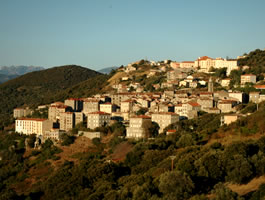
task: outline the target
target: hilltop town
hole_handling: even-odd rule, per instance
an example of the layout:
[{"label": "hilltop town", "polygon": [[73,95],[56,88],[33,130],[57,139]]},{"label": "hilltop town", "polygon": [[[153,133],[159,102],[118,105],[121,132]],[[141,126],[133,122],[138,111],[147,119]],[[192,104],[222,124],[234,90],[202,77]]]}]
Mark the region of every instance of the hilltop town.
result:
[{"label": "hilltop town", "polygon": [[[45,141],[49,138],[55,141],[59,141],[62,134],[70,132],[75,128],[81,134],[91,138],[100,137],[100,127],[104,127],[117,122],[122,123],[126,128],[126,133],[122,137],[137,139],[154,137],[158,134],[173,134],[178,131],[174,129],[168,129],[170,125],[182,120],[190,119],[194,119],[206,113],[221,115],[220,125],[229,124],[241,118],[247,116],[239,111],[249,102],[257,104],[265,100],[265,96],[264,91],[265,87],[263,74],[254,74],[250,73],[250,66],[243,66],[239,64],[239,60],[247,57],[247,55],[240,56],[236,59],[211,58],[207,56],[200,57],[194,61],[189,61],[177,62],[169,60],[157,62],[145,60],[141,60],[121,67],[111,72],[111,76],[102,93],[86,97],[73,97],[65,99],[64,102],[56,102],[46,105],[41,105],[34,109],[28,107],[15,108],[13,114],[15,120],[15,132],[26,134],[37,134],[41,141]],[[47,112],[47,118],[32,118],[34,112],[42,113]]]}]

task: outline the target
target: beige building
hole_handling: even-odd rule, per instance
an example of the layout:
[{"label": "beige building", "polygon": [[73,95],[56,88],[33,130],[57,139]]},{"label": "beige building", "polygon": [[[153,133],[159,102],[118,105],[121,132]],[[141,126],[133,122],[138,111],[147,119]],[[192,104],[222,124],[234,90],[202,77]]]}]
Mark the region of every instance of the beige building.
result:
[{"label": "beige building", "polygon": [[27,117],[25,116],[30,115],[34,112],[30,109],[28,108],[15,108],[13,111],[13,117],[16,118]]},{"label": "beige building", "polygon": [[250,102],[259,103],[260,101],[260,92],[250,92],[249,95],[249,100]]},{"label": "beige building", "polygon": [[104,112],[98,111],[99,112],[94,112],[87,114],[87,128],[93,129],[99,127],[105,126],[105,125],[109,124],[111,116],[110,114]]},{"label": "beige building", "polygon": [[76,125],[83,122],[84,120],[84,114],[81,112],[76,112],[74,113],[75,119],[75,125]]},{"label": "beige building", "polygon": [[197,68],[199,68],[199,71],[204,72],[209,72],[210,68],[215,66],[215,60],[207,56],[202,56],[204,57],[200,57],[194,62],[194,66]]},{"label": "beige building", "polygon": [[112,104],[115,104],[119,106],[122,104],[120,103],[126,100],[131,99],[134,95],[135,97],[135,93],[125,92],[127,93],[119,93],[111,95],[110,94]]},{"label": "beige building", "polygon": [[31,134],[43,135],[44,132],[51,129],[53,125],[52,121],[48,120],[48,119],[30,118],[20,118],[15,121],[15,130],[16,132],[28,135]]},{"label": "beige building", "polygon": [[193,68],[195,64],[195,62],[193,61],[184,61],[180,63],[180,68]]},{"label": "beige building", "polygon": [[43,137],[42,138],[44,142],[48,139],[51,139],[53,141],[59,141],[61,139],[61,135],[66,132],[58,129],[50,129],[52,130],[48,130],[43,133]]},{"label": "beige building", "polygon": [[131,100],[127,100],[122,102],[121,101],[120,112],[131,112],[133,107],[133,102],[135,101]]},{"label": "beige building", "polygon": [[88,113],[95,112],[99,111],[99,100],[93,99],[89,99],[91,100],[84,100],[83,105],[83,111],[82,111],[86,116]]},{"label": "beige building", "polygon": [[48,119],[54,122],[58,121],[59,119],[60,121],[60,114],[63,113],[70,111],[71,109],[70,107],[63,105],[52,105],[49,107],[48,114]]},{"label": "beige building", "polygon": [[147,116],[135,116],[130,118],[130,122],[129,127],[126,128],[126,137],[129,138],[133,138],[137,139],[141,138],[145,138],[146,136],[145,134],[144,123],[150,121],[151,123],[151,118]]},{"label": "beige building", "polygon": [[74,113],[72,112],[66,112],[64,113],[60,113],[60,130],[69,131],[73,129],[75,124],[74,119]]},{"label": "beige building", "polygon": [[221,111],[221,113],[226,113],[233,112],[236,110],[234,109],[233,108],[233,102],[231,101],[219,101],[217,106]]},{"label": "beige building", "polygon": [[254,83],[255,85],[256,81],[256,75],[250,74],[244,74],[246,75],[241,75],[241,85],[243,85],[247,83]]},{"label": "beige building", "polygon": [[222,79],[221,82],[221,86],[224,87],[228,87],[230,83],[231,79],[229,78],[225,78],[227,79]]},{"label": "beige building", "polygon": [[228,125],[236,121],[238,121],[236,120],[240,117],[236,114],[227,114],[221,117],[221,125],[225,124]]},{"label": "beige building", "polygon": [[111,114],[113,112],[115,112],[115,105],[111,103],[103,103],[105,104],[100,104],[100,111],[103,112]]},{"label": "beige building", "polygon": [[205,97],[207,98],[199,98],[197,99],[197,103],[201,105],[201,109],[204,111],[205,111],[210,108],[213,108],[214,104],[213,99],[209,98]]},{"label": "beige building", "polygon": [[81,111],[83,108],[83,101],[81,99],[75,98],[68,98],[70,99],[66,99],[64,102],[65,105],[72,108],[72,111]]},{"label": "beige building", "polygon": [[228,92],[229,97],[232,98],[237,101],[241,103],[242,103],[244,99],[243,98],[244,94],[241,92]]},{"label": "beige building", "polygon": [[168,113],[156,113],[152,114],[151,119],[154,123],[155,122],[159,125],[160,129],[159,128],[159,133],[162,133],[166,127],[173,123],[178,122],[179,120],[179,115],[174,113],[166,112]]}]

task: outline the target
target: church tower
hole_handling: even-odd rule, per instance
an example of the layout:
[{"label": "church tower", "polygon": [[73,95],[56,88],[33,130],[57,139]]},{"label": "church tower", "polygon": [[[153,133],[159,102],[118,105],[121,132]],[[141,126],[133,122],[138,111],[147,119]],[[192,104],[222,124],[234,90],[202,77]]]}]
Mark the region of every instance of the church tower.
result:
[{"label": "church tower", "polygon": [[208,92],[213,92],[214,90],[212,77],[210,77],[208,84]]}]

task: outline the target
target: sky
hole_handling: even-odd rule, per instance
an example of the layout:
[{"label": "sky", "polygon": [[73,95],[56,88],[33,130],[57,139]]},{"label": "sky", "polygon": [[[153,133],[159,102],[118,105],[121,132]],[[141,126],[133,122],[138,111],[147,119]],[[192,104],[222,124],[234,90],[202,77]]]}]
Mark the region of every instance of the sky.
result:
[{"label": "sky", "polygon": [[23,65],[43,66],[47,68],[70,64],[74,64],[96,70],[108,67],[124,65],[142,59],[158,61],[168,59],[176,61],[194,60],[201,56],[234,58],[259,48],[265,49],[265,0],[260,0],[0,0],[0,66]]}]

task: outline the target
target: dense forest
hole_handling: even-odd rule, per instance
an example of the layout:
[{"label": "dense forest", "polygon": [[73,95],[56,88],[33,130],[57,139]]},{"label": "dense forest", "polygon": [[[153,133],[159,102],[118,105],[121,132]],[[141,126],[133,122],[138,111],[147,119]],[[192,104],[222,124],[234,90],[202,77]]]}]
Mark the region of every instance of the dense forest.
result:
[{"label": "dense forest", "polygon": [[[78,152],[59,164],[56,162],[61,160],[62,152],[66,150],[64,145],[72,145],[75,135],[65,137],[60,145],[54,145],[49,139],[38,149],[33,149],[35,138],[33,134],[29,137],[4,132],[0,133],[0,176],[1,180],[0,189],[0,199],[88,199],[95,200],[106,199],[110,200],[119,199],[155,200],[170,199],[248,199],[255,200],[262,199],[265,195],[265,167],[265,140],[263,120],[265,116],[265,103],[260,103],[258,112],[247,107],[244,109],[250,111],[254,114],[245,117],[240,120],[229,125],[220,127],[220,115],[208,114],[203,114],[197,119],[180,121],[167,128],[178,128],[178,133],[167,136],[163,134],[151,140],[129,140],[119,137],[124,134],[124,126],[118,123],[102,129],[106,137],[111,139],[107,141],[101,140],[93,140],[86,152]],[[130,149],[125,157],[117,161],[112,161],[111,157],[120,145],[128,145]],[[251,185],[253,181],[257,189],[251,190]],[[24,147],[26,137],[28,141],[28,147]],[[256,179],[262,180],[255,184]],[[255,127],[255,132],[249,131]]]}]

